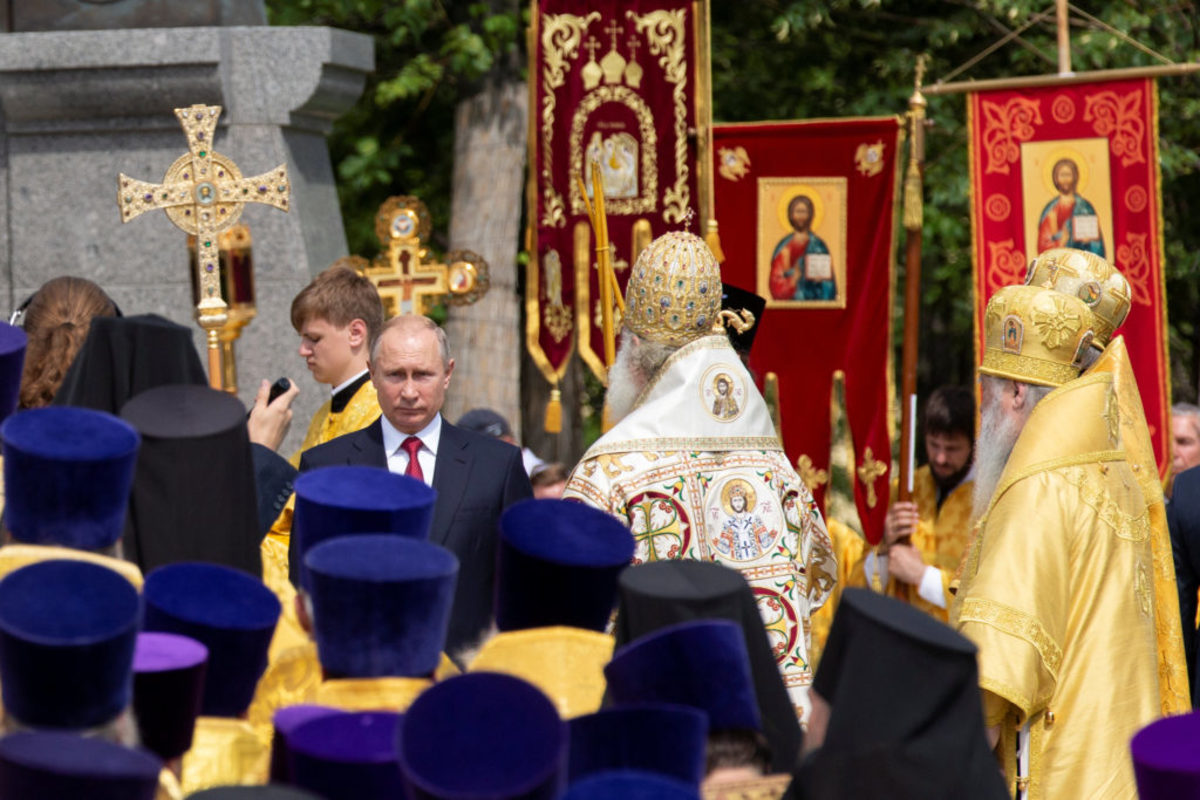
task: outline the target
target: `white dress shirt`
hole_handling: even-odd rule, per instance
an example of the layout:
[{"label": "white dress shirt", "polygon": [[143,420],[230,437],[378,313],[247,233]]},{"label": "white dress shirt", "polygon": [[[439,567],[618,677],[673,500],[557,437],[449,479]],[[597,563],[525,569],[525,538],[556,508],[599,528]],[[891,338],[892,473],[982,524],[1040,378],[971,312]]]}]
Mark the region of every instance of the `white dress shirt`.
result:
[{"label": "white dress shirt", "polygon": [[[937,568],[931,565],[926,565],[921,581],[918,587],[918,595],[931,604],[945,610],[946,604],[941,573]],[[864,565],[864,571],[869,587],[873,584],[874,577],[876,572],[880,573],[881,586],[886,592],[890,579],[887,554],[878,557],[874,551],[867,555]]]},{"label": "white dress shirt", "polygon": [[[421,440],[421,446],[417,453],[418,463],[422,471],[424,482],[428,485],[432,486],[442,423],[441,413],[435,415],[429,424],[414,435]],[[384,450],[387,457],[388,470],[393,473],[405,474],[409,463],[408,453],[402,448],[402,444],[410,435],[397,430],[385,416],[380,416]]]}]

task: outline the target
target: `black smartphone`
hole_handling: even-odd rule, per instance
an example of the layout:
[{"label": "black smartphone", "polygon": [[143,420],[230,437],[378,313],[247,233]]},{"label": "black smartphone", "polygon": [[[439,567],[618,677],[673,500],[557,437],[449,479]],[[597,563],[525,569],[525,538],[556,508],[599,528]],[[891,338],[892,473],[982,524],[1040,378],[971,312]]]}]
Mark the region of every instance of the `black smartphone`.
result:
[{"label": "black smartphone", "polygon": [[286,377],[282,377],[273,383],[270,389],[268,401],[268,405],[273,402],[281,395],[285,393],[290,387],[290,380]]}]

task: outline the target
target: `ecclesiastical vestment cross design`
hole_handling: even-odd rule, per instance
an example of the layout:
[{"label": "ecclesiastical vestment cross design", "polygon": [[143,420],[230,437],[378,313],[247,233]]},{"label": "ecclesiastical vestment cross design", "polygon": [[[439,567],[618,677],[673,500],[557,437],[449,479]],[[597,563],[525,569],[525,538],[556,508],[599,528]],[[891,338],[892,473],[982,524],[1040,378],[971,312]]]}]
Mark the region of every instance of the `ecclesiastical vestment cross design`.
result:
[{"label": "ecclesiastical vestment cross design", "polygon": [[221,378],[218,330],[227,320],[227,305],[220,291],[218,234],[237,223],[246,202],[262,203],[288,211],[290,189],[285,164],[255,177],[244,178],[235,162],[211,149],[221,107],[198,104],[174,110],[187,137],[189,152],[181,156],[168,168],[161,184],[153,184],[120,174],[118,181],[118,203],[123,224],[150,210],[163,209],[174,225],[196,237],[198,249],[197,267],[200,289],[197,319],[208,335],[210,382],[219,388]]},{"label": "ecclesiastical vestment cross design", "polygon": [[472,304],[486,293],[489,285],[488,264],[482,257],[468,250],[457,250],[447,254],[445,263],[427,262],[428,250],[425,246],[432,228],[429,212],[422,201],[412,196],[391,197],[380,207],[376,219],[376,233],[385,250],[373,264],[360,271],[376,285],[387,317],[403,313],[427,314],[445,298],[456,305]]},{"label": "ecclesiastical vestment cross design", "polygon": [[864,451],[862,464],[856,469],[859,480],[864,484],[867,495],[866,499],[868,508],[875,508],[878,498],[874,483],[887,472],[887,466],[874,458],[872,448],[868,446]]}]

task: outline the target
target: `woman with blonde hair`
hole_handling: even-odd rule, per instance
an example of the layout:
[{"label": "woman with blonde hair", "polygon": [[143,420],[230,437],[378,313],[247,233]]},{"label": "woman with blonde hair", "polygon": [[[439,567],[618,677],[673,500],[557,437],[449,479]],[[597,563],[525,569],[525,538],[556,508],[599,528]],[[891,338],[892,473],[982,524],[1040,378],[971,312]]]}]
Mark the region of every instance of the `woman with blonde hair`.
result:
[{"label": "woman with blonde hair", "polygon": [[19,397],[19,409],[44,407],[51,403],[69,367],[87,336],[92,319],[98,316],[112,317],[119,315],[116,305],[97,284],[82,278],[66,276],[48,280],[24,305],[22,324],[29,339]]}]

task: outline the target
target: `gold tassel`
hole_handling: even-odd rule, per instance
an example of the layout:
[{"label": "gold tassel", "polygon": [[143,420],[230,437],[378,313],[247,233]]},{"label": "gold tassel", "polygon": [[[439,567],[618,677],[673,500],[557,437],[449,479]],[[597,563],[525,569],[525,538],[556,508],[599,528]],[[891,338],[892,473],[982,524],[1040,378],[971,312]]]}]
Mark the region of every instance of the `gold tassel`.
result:
[{"label": "gold tassel", "polygon": [[721,247],[719,235],[717,229],[718,225],[716,220],[709,220],[707,224],[707,231],[704,237],[705,241],[718,264],[723,263],[726,258]]},{"label": "gold tassel", "polygon": [[558,388],[552,388],[546,408],[544,424],[544,430],[549,433],[561,433],[562,427],[562,414],[561,393]]},{"label": "gold tassel", "polygon": [[907,169],[904,184],[903,226],[908,230],[919,230],[923,224],[923,188],[920,170],[915,160],[910,160]]}]

